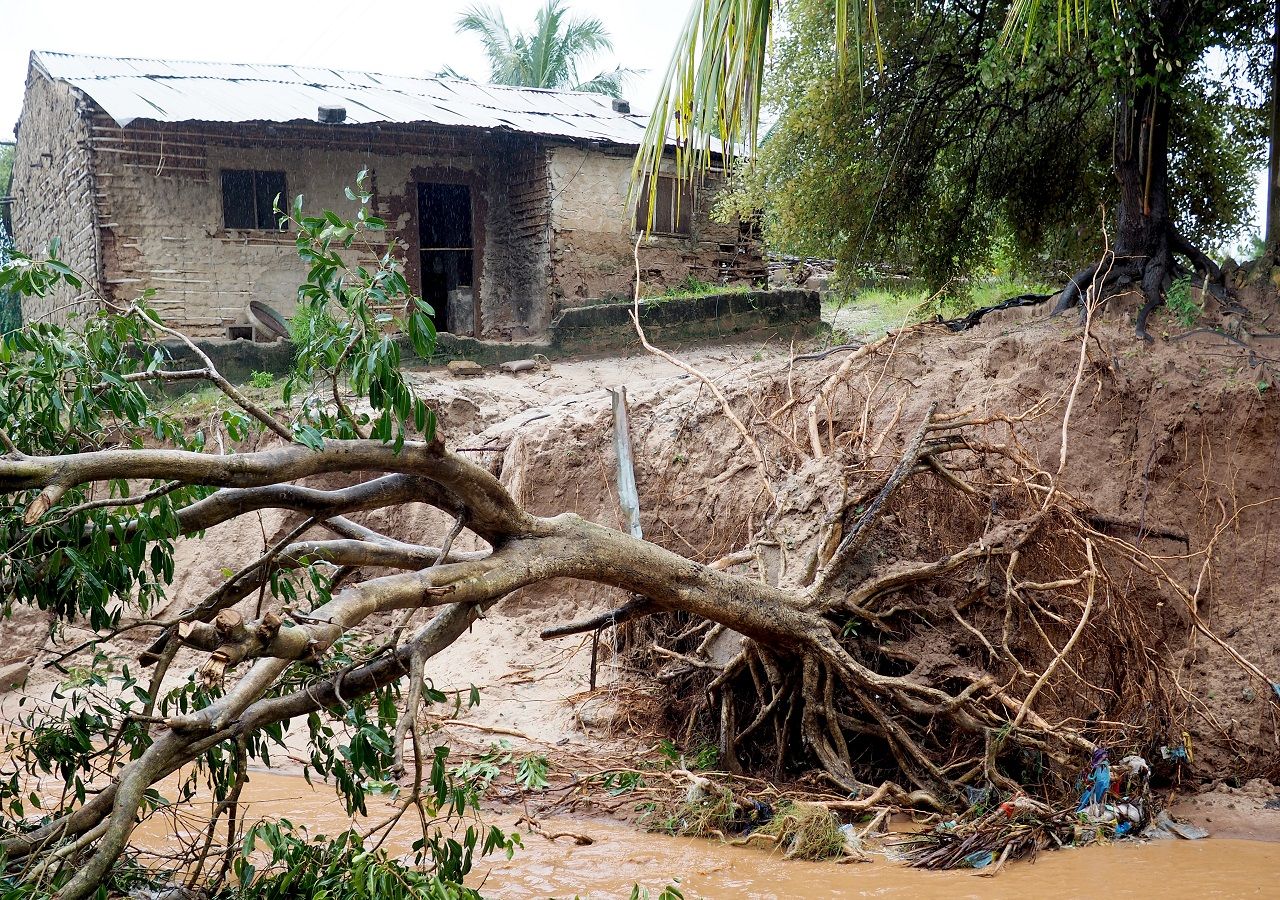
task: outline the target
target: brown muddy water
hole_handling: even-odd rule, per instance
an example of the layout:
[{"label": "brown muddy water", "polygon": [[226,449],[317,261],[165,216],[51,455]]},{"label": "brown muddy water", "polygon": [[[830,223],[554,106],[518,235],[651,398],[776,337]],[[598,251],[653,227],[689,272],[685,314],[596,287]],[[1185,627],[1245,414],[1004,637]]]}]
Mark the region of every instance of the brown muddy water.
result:
[{"label": "brown muddy water", "polygon": [[[619,823],[590,820],[542,820],[545,830],[589,834],[596,843],[579,847],[566,840],[553,843],[536,834],[523,834],[525,846],[509,861],[502,857],[480,860],[468,881],[493,898],[627,898],[635,883],[649,888],[654,897],[665,884],[676,882],[687,897],[714,900],[782,900],[786,898],[918,898],[922,900],[1074,898],[1280,898],[1280,844],[1239,840],[1130,842],[1043,853],[1035,863],[1011,863],[997,878],[987,878],[965,872],[925,872],[882,861],[858,864],[789,862],[765,850],[725,846],[711,841],[649,834]],[[241,800],[249,805],[249,818],[282,816],[317,833],[335,833],[348,827],[350,821],[327,786],[310,787],[300,777],[255,771]],[[134,842],[144,849],[160,849],[174,841],[170,823],[156,816],[139,827]],[[499,811],[486,820],[511,830],[517,813]],[[415,837],[406,825],[393,852],[406,850]],[[380,811],[370,806],[371,817],[377,822]]]}]

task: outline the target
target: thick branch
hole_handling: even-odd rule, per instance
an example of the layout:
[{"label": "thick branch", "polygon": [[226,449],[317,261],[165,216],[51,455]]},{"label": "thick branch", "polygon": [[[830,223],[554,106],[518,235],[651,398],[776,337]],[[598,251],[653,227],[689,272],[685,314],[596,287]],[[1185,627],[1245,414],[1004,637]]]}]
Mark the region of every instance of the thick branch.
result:
[{"label": "thick branch", "polygon": [[225,488],[178,511],[177,517],[181,534],[187,534],[202,531],[245,514],[265,509],[290,510],[321,518],[388,507],[420,499],[426,488],[426,481],[410,475],[396,474],[372,479],[341,489],[325,490],[290,484],[274,484],[253,488]]},{"label": "thick branch", "polygon": [[31,505],[27,516],[34,522],[72,486],[109,479],[159,479],[230,488],[262,488],[321,474],[363,471],[417,475],[443,488],[446,493],[420,497],[455,512],[467,511],[468,527],[487,539],[534,531],[537,520],[517,505],[497,479],[485,469],[445,450],[440,443],[407,442],[398,454],[392,444],[369,440],[328,440],[320,451],[292,445],[236,455],[215,455],[170,449],[110,450],[49,457],[28,457],[16,460],[0,459],[0,493],[42,488],[42,493]]}]

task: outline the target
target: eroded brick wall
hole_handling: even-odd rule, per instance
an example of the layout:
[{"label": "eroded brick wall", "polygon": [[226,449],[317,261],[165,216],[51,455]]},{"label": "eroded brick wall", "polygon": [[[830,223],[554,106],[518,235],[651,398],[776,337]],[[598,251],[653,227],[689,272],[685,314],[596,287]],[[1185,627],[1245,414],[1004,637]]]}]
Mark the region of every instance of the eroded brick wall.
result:
[{"label": "eroded brick wall", "polygon": [[[284,171],[289,195],[303,194],[308,214],[328,208],[353,217],[358,206],[343,195],[360,169],[367,168],[374,199],[371,212],[389,223],[385,236],[415,290],[419,281],[417,182],[456,181],[471,184],[475,211],[476,283],[482,337],[510,338],[536,333],[546,326],[544,275],[539,277],[531,233],[537,233],[537,192],[528,186],[545,180],[544,154],[537,144],[464,131],[444,132],[393,126],[181,126],[134,123],[123,129],[101,114],[94,119],[93,142],[101,188],[96,211],[102,224],[103,270],[107,290],[120,300],[154,288],[156,308],[194,334],[223,335],[228,325],[242,323],[249,300],[264,301],[286,316],[294,312],[296,286],[306,274],[290,233],[261,230],[228,230],[222,224],[221,169]],[[383,242],[349,260],[366,263],[389,246]]]},{"label": "eroded brick wall", "polygon": [[[634,288],[635,274],[633,252],[636,236],[632,214],[626,203],[634,159],[629,155],[610,155],[576,147],[560,147],[551,150],[549,165],[552,205],[549,303],[553,315],[562,308],[580,305],[584,300],[631,297]],[[710,218],[719,181],[711,177],[696,197],[689,237],[649,236],[640,246],[641,294],[651,295],[676,286],[691,276],[708,283],[729,284],[754,283],[766,275],[760,244],[752,230],[740,222],[718,223]]]},{"label": "eroded brick wall", "polygon": [[550,231],[550,184],[547,163],[548,151],[539,140],[508,138],[498,145],[490,183],[492,227],[496,243],[488,251],[486,265],[492,281],[484,300],[483,318],[494,326],[489,334],[506,339],[522,339],[544,334],[550,322],[551,310],[547,301]]},{"label": "eroded brick wall", "polygon": [[[93,216],[95,186],[83,100],[68,85],[52,82],[34,69],[29,73],[14,159],[12,221],[16,246],[26,253],[42,257],[52,237],[61,241],[60,258],[92,282],[99,275]],[[64,323],[74,301],[88,296],[64,286],[44,297],[23,298],[24,321],[43,320]]]}]

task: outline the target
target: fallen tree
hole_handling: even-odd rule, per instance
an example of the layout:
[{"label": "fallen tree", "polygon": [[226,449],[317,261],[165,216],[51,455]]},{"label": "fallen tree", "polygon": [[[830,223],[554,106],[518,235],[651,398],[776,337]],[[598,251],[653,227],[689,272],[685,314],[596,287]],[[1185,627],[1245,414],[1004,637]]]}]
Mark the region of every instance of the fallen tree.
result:
[{"label": "fallen tree", "polygon": [[[850,415],[833,412],[836,391],[852,378],[882,382],[896,337],[853,351],[809,397],[782,397],[769,412],[711,387],[743,439],[735,451],[758,477],[759,495],[743,499],[744,520],[760,513],[744,547],[704,563],[571,514],[533,516],[485,466],[449,449],[426,404],[412,393],[378,311],[392,298],[408,304],[403,327],[425,353],[431,341],[430,320],[386,255],[377,268],[349,269],[337,249],[380,223],[302,217],[300,199],[292,217],[310,273],[302,295],[319,313],[299,342],[297,418],[284,421],[227,382],[207,358],[194,370],[169,370],[158,341],[181,338],[140,301],[88,315],[74,331],[38,324],[7,338],[0,360],[4,410],[0,475],[7,556],[0,571],[8,603],[35,603],[93,634],[72,652],[87,656],[125,630],[148,629],[155,637],[139,662],[150,674],[89,675],[80,701],[24,718],[7,773],[4,861],[28,882],[56,884],[60,898],[86,898],[106,882],[161,781],[199,766],[220,802],[184,864],[203,867],[219,819],[226,817],[224,876],[237,841],[236,802],[250,759],[264,760],[292,724],[308,722],[312,767],[332,777],[352,809],[363,809],[364,781],[402,772],[409,756],[424,842],[438,867],[448,852],[431,843],[427,820],[452,804],[441,761],[424,750],[417,717],[428,662],[513,591],[563,577],[621,588],[635,598],[618,610],[548,630],[547,639],[618,626],[631,648],[686,698],[689,727],[717,732],[724,765],[786,773],[811,769],[848,796],[847,810],[902,806],[955,811],[990,791],[1062,798],[1099,742],[1147,751],[1181,726],[1178,688],[1163,677],[1164,631],[1157,605],[1172,594],[1194,610],[1194,599],[1122,536],[1133,525],[1098,515],[1029,461],[1018,447],[1018,422],[1045,410],[984,417],[930,403],[922,421],[875,426],[871,400]],[[226,559],[223,584],[179,614],[147,618],[173,575],[173,542],[263,510],[287,511],[298,526],[255,559]],[[227,454],[171,416],[155,383],[207,381],[227,400],[222,424],[231,438],[259,437],[258,448]],[[436,539],[405,542],[358,523],[359,514],[412,503],[434,506],[452,522]],[[24,261],[7,276],[28,292],[78,277],[59,263]],[[21,806],[30,778],[51,775],[66,785],[33,822]],[[161,689],[170,667],[195,652],[201,659],[179,688]],[[337,748],[325,716],[357,726]],[[319,488],[302,482],[326,474],[351,479],[345,487]],[[477,553],[452,549],[464,530],[488,547]],[[828,495],[823,505],[804,500],[817,485]],[[457,883],[466,864],[440,869]]]}]

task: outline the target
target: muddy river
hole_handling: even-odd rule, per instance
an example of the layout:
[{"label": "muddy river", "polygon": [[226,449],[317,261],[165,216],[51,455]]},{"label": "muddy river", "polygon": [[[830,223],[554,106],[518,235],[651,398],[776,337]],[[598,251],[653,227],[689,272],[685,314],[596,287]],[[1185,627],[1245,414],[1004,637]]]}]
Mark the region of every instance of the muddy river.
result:
[{"label": "muddy river", "polygon": [[[1280,843],[1238,840],[1130,842],[1045,853],[1034,863],[1013,863],[994,879],[965,872],[924,872],[881,861],[858,864],[792,862],[760,849],[730,847],[707,841],[647,834],[616,822],[544,819],[544,828],[589,834],[596,843],[579,847],[566,840],[553,843],[535,834],[524,835],[525,848],[512,859],[480,860],[469,881],[492,898],[626,898],[635,883],[648,887],[654,896],[664,885],[676,881],[689,899],[734,900],[749,898],[966,898],[1034,900],[1041,898],[1203,898],[1280,897]],[[311,788],[299,777],[256,771],[245,791],[251,816],[283,816],[318,833],[343,831],[350,822],[327,787]],[[154,818],[142,826],[134,839],[140,846],[156,848],[173,840],[166,821]],[[511,829],[515,814],[504,811],[491,817],[495,823]],[[414,839],[410,829],[404,829],[402,851]]]}]

